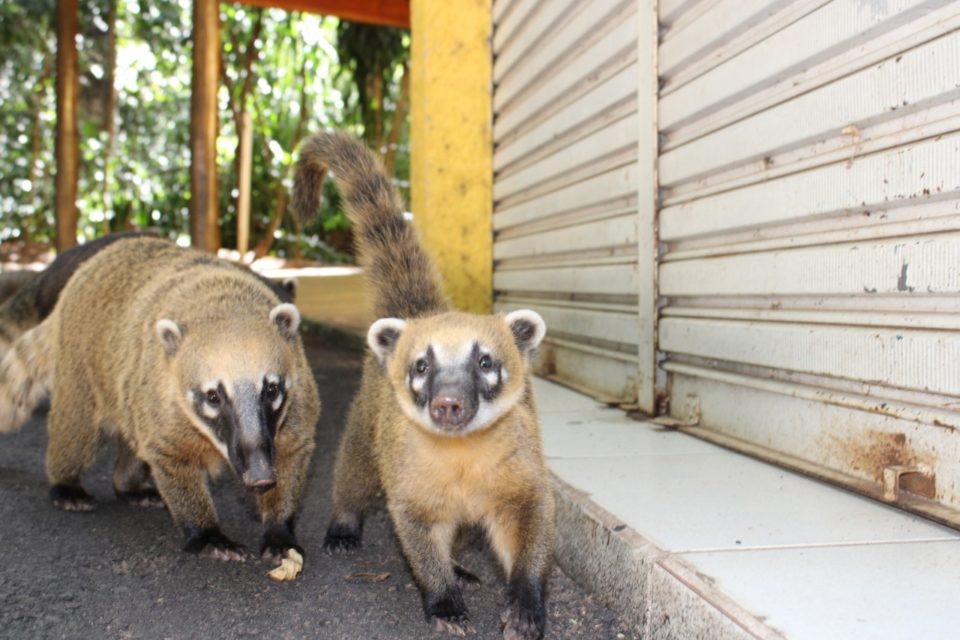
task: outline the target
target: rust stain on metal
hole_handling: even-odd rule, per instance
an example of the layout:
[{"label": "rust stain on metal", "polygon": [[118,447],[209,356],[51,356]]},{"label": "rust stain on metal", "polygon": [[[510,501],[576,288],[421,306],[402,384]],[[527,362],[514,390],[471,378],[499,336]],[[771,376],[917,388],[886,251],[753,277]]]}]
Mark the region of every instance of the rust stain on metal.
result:
[{"label": "rust stain on metal", "polygon": [[848,437],[831,436],[831,447],[847,467],[863,473],[879,483],[883,483],[885,470],[895,467],[912,468],[918,471],[905,471],[898,474],[896,492],[906,492],[929,499],[936,499],[936,483],[935,474],[922,473],[920,469],[929,470],[934,458],[928,454],[918,454],[910,445],[904,433],[892,433],[873,431],[867,431]]}]

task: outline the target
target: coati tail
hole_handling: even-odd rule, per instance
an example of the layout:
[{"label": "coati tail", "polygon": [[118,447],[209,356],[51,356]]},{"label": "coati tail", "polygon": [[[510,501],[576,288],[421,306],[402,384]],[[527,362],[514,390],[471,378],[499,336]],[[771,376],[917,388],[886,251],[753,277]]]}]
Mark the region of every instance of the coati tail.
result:
[{"label": "coati tail", "polygon": [[347,215],[353,223],[359,258],[373,287],[375,312],[378,317],[412,318],[444,311],[448,308],[435,267],[423,248],[416,230],[404,219],[402,202],[378,160],[361,142],[351,136],[340,133],[325,133],[308,138],[301,146],[294,180],[293,205],[296,216],[305,221],[313,217],[317,209],[324,176],[327,170],[331,171],[343,198]]},{"label": "coati tail", "polygon": [[43,398],[47,395],[51,385],[53,370],[53,323],[48,321],[41,324],[22,335],[11,347],[0,362],[0,432],[11,432],[19,429]]}]

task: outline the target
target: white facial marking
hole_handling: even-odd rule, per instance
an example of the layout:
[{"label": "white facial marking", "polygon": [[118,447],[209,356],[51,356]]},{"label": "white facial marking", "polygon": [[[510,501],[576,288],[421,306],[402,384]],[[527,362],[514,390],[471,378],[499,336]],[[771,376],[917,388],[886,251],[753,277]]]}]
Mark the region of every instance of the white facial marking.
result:
[{"label": "white facial marking", "polygon": [[498,372],[491,370],[493,371],[486,372],[482,374],[483,379],[491,386],[495,386],[499,379]]},{"label": "white facial marking", "polygon": [[276,399],[271,403],[271,407],[272,407],[274,411],[278,410],[281,405],[282,405],[284,397],[283,393],[279,393]]},{"label": "white facial marking", "polygon": [[410,388],[415,392],[419,393],[422,389],[425,383],[425,377],[421,376],[414,376],[410,383]]}]

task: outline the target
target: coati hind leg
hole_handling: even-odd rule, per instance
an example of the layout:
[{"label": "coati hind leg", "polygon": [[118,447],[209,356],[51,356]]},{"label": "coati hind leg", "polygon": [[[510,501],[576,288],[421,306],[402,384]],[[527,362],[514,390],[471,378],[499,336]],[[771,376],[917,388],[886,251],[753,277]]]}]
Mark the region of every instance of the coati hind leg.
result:
[{"label": "coati hind leg", "polygon": [[213,503],[209,493],[203,471],[188,461],[177,458],[173,455],[156,452],[151,454],[149,461],[155,483],[176,524],[181,528],[185,535],[184,551],[206,555],[223,561],[244,561],[248,555],[244,547],[230,540],[220,531]]},{"label": "coati hind leg", "polygon": [[487,522],[487,527],[492,547],[508,578],[508,606],[501,616],[501,623],[504,640],[538,640],[543,637],[546,619],[545,602],[545,588],[551,567],[554,530],[553,519],[553,503],[549,498],[540,500],[534,498],[524,503],[516,503],[505,507]]},{"label": "coati hind leg", "polygon": [[95,509],[95,501],[83,488],[80,482],[80,475],[93,461],[96,452],[98,433],[92,402],[69,402],[69,398],[82,398],[86,400],[93,397],[82,382],[76,381],[72,389],[61,389],[55,386],[51,409],[48,415],[48,444],[46,454],[46,468],[50,489],[50,496],[54,505],[68,511],[84,512]]},{"label": "coati hind leg", "polygon": [[288,549],[294,549],[302,556],[306,555],[303,549],[298,543],[294,531],[296,517],[299,509],[302,492],[314,446],[313,440],[308,438],[298,438],[296,433],[286,429],[278,436],[276,465],[277,473],[277,485],[257,497],[258,508],[263,524],[263,532],[261,537],[260,554],[264,559],[279,562],[287,553]]},{"label": "coati hind leg", "polygon": [[153,482],[149,465],[138,458],[123,438],[117,438],[118,453],[112,477],[113,487],[118,498],[134,506],[153,508],[161,508],[165,506],[161,497]]},{"label": "coati hind leg", "polygon": [[346,429],[341,440],[335,463],[333,493],[334,513],[323,543],[324,549],[328,551],[352,550],[360,547],[364,515],[381,491],[378,471],[373,457],[371,428],[364,428],[371,424],[362,405],[355,404],[349,415]]},{"label": "coati hind leg", "polygon": [[424,612],[428,620],[433,623],[435,630],[458,636],[475,633],[457,579],[451,554],[452,547],[458,527],[453,523],[427,524],[419,520],[402,506],[388,501],[388,507],[400,544],[420,589]]}]

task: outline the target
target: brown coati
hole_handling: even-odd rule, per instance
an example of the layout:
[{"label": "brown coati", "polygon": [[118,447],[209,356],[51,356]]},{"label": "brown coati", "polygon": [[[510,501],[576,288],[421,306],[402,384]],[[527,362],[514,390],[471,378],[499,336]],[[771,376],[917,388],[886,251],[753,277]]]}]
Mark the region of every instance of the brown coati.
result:
[{"label": "brown coati", "polygon": [[325,134],[308,139],[301,147],[295,176],[294,209],[304,218],[316,211],[323,176],[330,169],[341,190],[347,214],[353,222],[360,259],[373,286],[377,319],[368,332],[369,355],[365,361],[360,391],[354,400],[335,463],[334,514],[323,545],[330,551],[359,547],[364,513],[382,491],[401,546],[421,590],[424,611],[437,628],[460,636],[472,630],[457,578],[469,576],[454,563],[452,547],[460,527],[477,524],[483,527],[508,580],[508,607],[502,617],[504,638],[540,638],[545,624],[544,594],[554,547],[554,506],[551,482],[545,466],[529,367],[531,353],[543,339],[546,325],[537,313],[525,309],[504,315],[479,316],[450,311],[437,274],[414,229],[404,221],[402,204],[378,162],[359,142],[344,134]]},{"label": "brown coati", "polygon": [[275,559],[291,548],[303,553],[294,536],[294,524],[314,442],[314,430],[320,410],[317,389],[298,334],[300,316],[295,306],[281,301],[269,285],[245,268],[157,238],[136,238],[113,243],[87,259],[66,284],[50,317],[20,337],[0,363],[0,432],[16,429],[47,390],[52,391],[46,466],[53,502],[66,510],[91,510],[95,504],[80,484],[80,475],[93,459],[100,436],[115,436],[120,449],[112,481],[119,497],[141,503],[159,495],[186,536],[185,550],[224,559],[243,559],[245,551],[221,533],[206,481],[229,465],[254,494],[263,523],[260,553]]},{"label": "brown coati", "polygon": [[[157,237],[147,231],[109,234],[63,251],[44,269],[38,273],[30,272],[33,276],[0,305],[0,359],[14,341],[27,330],[35,326],[51,313],[65,284],[83,262],[113,243],[143,237]],[[296,284],[292,279],[279,282],[265,280],[283,302],[293,302]],[[236,265],[236,268],[247,269],[241,265]]]}]

